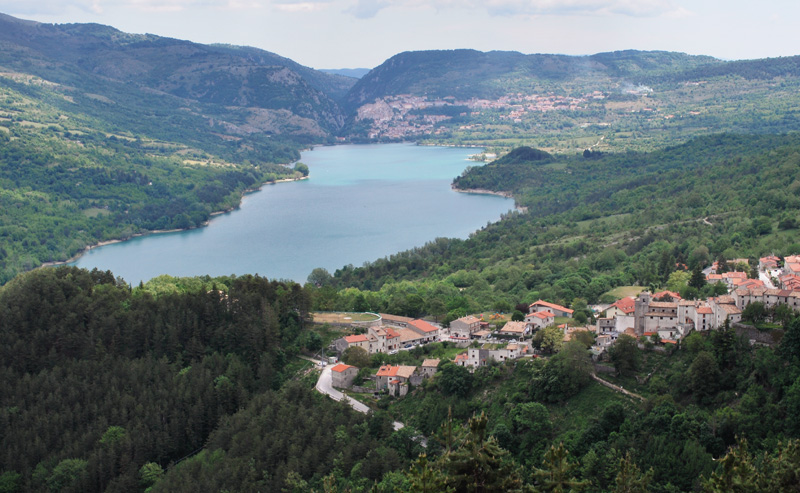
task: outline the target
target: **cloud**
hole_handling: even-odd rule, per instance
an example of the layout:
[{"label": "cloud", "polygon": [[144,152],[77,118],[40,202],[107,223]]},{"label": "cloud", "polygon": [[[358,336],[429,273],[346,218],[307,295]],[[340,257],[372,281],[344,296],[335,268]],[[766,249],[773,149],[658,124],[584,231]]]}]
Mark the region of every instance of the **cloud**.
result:
[{"label": "cloud", "polygon": [[253,10],[266,7],[270,7],[280,11],[301,13],[319,11],[334,3],[343,4],[342,11],[359,19],[371,19],[386,8],[409,9],[432,9],[442,12],[452,9],[474,11],[477,15],[508,16],[554,15],[558,16],[581,15],[618,15],[636,17],[654,17],[658,16],[685,17],[689,12],[677,4],[680,0],[0,0],[0,11],[16,15],[40,15],[53,16],[76,10],[97,15],[117,10],[130,10],[142,12],[176,12],[207,9],[226,10]]},{"label": "cloud", "polygon": [[676,0],[425,0],[357,0],[346,12],[362,19],[374,17],[379,12],[387,7],[410,8],[428,7],[441,11],[452,9],[483,11],[494,16],[563,15],[621,15],[634,17],[679,16],[686,16],[688,11],[676,4]]},{"label": "cloud", "polygon": [[302,0],[278,0],[280,1],[271,2],[275,9],[285,12],[311,12],[321,10],[329,4],[331,0],[304,1]]},{"label": "cloud", "polygon": [[[89,13],[100,14],[116,10],[127,9],[142,12],[175,12],[191,10],[210,9],[231,10],[254,9],[270,5],[285,5],[292,4],[297,5],[301,3],[291,0],[0,0],[0,11],[15,15],[57,15],[76,10]],[[314,0],[305,2],[311,4],[324,3],[329,0]]]},{"label": "cloud", "polygon": [[378,12],[392,4],[403,3],[401,2],[392,2],[380,0],[358,0],[356,4],[348,9],[345,10],[346,13],[349,13],[360,19],[366,19],[374,17]]}]

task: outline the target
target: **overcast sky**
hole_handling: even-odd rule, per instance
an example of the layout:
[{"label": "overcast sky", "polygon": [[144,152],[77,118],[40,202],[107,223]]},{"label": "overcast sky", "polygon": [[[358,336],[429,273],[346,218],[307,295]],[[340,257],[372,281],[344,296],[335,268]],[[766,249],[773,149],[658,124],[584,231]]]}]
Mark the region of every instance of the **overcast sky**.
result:
[{"label": "overcast sky", "polygon": [[553,53],[577,55],[627,49],[677,51],[729,59],[744,59],[796,55],[800,54],[800,2],[794,0],[399,0],[0,0],[0,13],[48,23],[91,22],[106,24],[131,33],[148,33],[206,43],[225,43],[258,47],[292,59],[313,68],[373,68],[400,51],[467,48],[482,50],[511,50],[526,53]]}]

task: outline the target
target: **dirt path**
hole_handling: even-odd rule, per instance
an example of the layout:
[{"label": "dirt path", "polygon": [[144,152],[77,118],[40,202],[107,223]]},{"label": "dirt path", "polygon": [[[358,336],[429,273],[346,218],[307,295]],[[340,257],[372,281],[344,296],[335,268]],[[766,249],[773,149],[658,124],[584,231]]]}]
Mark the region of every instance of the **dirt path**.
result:
[{"label": "dirt path", "polygon": [[613,384],[604,380],[599,377],[594,373],[592,373],[592,378],[600,383],[605,386],[623,394],[629,397],[638,399],[644,402],[645,398],[637,394],[630,392],[619,386]]}]

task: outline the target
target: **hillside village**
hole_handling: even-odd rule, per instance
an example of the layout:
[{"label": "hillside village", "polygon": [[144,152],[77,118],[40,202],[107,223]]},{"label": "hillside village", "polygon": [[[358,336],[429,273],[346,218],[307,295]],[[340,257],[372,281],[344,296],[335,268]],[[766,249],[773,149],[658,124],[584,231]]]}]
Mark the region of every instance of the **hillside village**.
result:
[{"label": "hillside village", "polygon": [[497,314],[488,321],[479,315],[468,315],[451,321],[447,327],[434,322],[381,313],[357,333],[336,339],[328,348],[337,355],[333,360],[345,357],[356,347],[367,355],[393,355],[435,342],[443,342],[457,350],[451,359],[427,358],[418,366],[383,364],[374,372],[340,362],[332,368],[333,387],[351,388],[358,377],[371,383],[356,387],[357,391],[401,397],[425,380],[434,376],[443,364],[450,362],[474,372],[478,368],[524,358],[536,358],[550,351],[543,347],[541,337],[544,331],[555,333],[564,343],[576,337],[592,341],[590,349],[595,361],[607,359],[608,351],[623,334],[639,340],[639,348],[658,346],[662,350],[675,345],[691,333],[713,331],[725,326],[739,326],[750,310],[750,322],[766,313],[800,310],[800,255],[780,258],[771,255],[762,258],[751,269],[749,259],[733,259],[721,267],[716,261],[703,272],[703,282],[714,285],[718,295],[696,300],[682,299],[679,293],[666,290],[652,293],[644,289],[636,296],[625,296],[610,304],[593,306],[591,319],[581,325],[575,323],[573,309],[540,299],[530,304],[523,320],[495,321],[501,317]]},{"label": "hillside village", "polygon": [[[493,99],[472,98],[464,100],[448,97],[440,99],[430,99],[426,96],[417,96],[406,94],[387,96],[359,107],[356,118],[357,121],[371,121],[369,138],[403,139],[421,135],[439,135],[451,130],[438,125],[455,117],[478,117],[491,113],[503,121],[518,123],[534,114],[555,111],[574,111],[585,108],[588,101],[605,99],[606,95],[598,90],[580,97],[574,97],[552,94],[512,94]],[[460,130],[471,130],[481,126],[480,122],[460,126]],[[454,115],[452,109],[464,109]]]}]

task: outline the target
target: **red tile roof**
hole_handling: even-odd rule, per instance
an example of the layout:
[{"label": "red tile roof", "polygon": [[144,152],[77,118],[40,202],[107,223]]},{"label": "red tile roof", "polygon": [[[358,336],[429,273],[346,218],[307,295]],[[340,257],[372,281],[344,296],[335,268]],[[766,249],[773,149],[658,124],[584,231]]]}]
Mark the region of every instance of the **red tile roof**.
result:
[{"label": "red tile roof", "polygon": [[635,310],[635,299],[630,297],[626,297],[616,301],[616,302],[612,304],[609,308],[613,307],[617,308],[625,313],[629,313]]},{"label": "red tile roof", "polygon": [[413,374],[416,369],[416,366],[397,366],[385,365],[381,366],[375,376],[382,377],[396,377],[409,378]]},{"label": "red tile roof", "polygon": [[391,328],[387,327],[385,330],[387,335],[387,339],[391,339],[394,338],[399,337],[402,335],[400,333],[395,330]]},{"label": "red tile roof", "polygon": [[560,305],[555,304],[544,301],[540,299],[530,305],[531,307],[536,306],[542,306],[571,314],[573,313],[573,310],[567,308]]},{"label": "red tile roof", "polygon": [[423,320],[416,319],[418,320],[412,320],[409,324],[424,332],[434,332],[438,330],[438,328]]},{"label": "red tile roof", "polygon": [[368,339],[366,335],[362,334],[360,335],[355,335],[347,336],[343,339],[349,344],[368,341]]},{"label": "red tile roof", "polygon": [[680,300],[682,299],[679,293],[674,292],[667,290],[659,292],[653,294],[653,299],[658,299],[663,298],[668,295],[674,300]]},{"label": "red tile roof", "polygon": [[399,368],[398,366],[385,365],[380,367],[376,375],[377,376],[382,377],[380,376],[392,377],[396,376],[397,372]]},{"label": "red tile roof", "polygon": [[351,368],[357,368],[353,366],[341,363],[340,363],[331,368],[331,371],[339,372],[343,372]]}]

